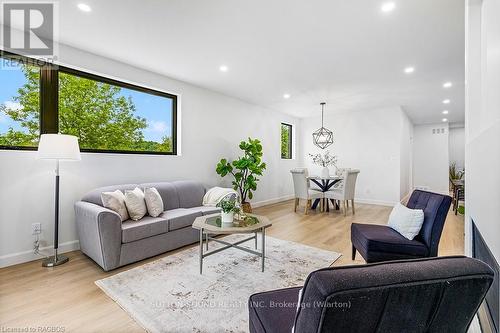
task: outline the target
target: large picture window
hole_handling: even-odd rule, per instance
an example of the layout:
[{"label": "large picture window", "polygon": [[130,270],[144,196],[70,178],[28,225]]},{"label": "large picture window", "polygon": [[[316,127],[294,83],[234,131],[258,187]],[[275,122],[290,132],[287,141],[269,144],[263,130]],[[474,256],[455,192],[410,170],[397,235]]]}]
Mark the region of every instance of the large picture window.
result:
[{"label": "large picture window", "polygon": [[0,118],[0,149],[36,149],[40,133],[60,133],[78,136],[81,150],[89,152],[166,154],[176,154],[176,132],[177,96],[166,93],[59,66],[44,65],[39,67],[22,65],[18,68],[0,69],[0,83],[2,84]]},{"label": "large picture window", "polygon": [[173,96],[134,87],[121,85],[117,82],[82,73],[61,69],[59,73],[58,120],[60,133],[78,136],[81,148],[85,150],[96,151],[144,152],[173,153],[175,149],[173,145],[175,104]]}]

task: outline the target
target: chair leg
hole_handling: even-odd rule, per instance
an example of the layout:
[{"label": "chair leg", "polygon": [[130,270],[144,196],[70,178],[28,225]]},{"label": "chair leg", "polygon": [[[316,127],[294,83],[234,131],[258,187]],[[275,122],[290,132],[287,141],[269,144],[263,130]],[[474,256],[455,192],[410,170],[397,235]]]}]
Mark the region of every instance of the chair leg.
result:
[{"label": "chair leg", "polygon": [[347,216],[347,200],[343,200],[343,206],[344,212],[344,216]]},{"label": "chair leg", "polygon": [[356,254],[356,249],[354,245],[352,245],[352,260],[355,260]]},{"label": "chair leg", "polygon": [[309,208],[311,203],[311,200],[309,199],[307,200],[306,201],[305,209],[304,212],[306,216],[308,213]]},{"label": "chair leg", "polygon": [[299,198],[295,198],[294,207],[294,212],[298,211],[297,210],[297,207],[299,203]]},{"label": "chair leg", "polygon": [[347,207],[349,207],[349,200],[347,200]]},{"label": "chair leg", "polygon": [[352,206],[352,210],[353,216],[355,214],[354,199],[351,200]]},{"label": "chair leg", "polygon": [[324,212],[324,199],[320,199],[320,212]]}]

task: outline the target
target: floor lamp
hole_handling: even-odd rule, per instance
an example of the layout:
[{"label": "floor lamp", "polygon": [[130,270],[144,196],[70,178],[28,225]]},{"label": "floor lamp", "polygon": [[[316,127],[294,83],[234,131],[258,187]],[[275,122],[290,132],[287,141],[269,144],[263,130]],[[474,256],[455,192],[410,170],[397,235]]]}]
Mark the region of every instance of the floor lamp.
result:
[{"label": "floor lamp", "polygon": [[58,255],[58,239],[59,217],[59,164],[61,160],[69,160],[76,161],[81,159],[78,142],[78,138],[75,136],[59,134],[42,134],[40,138],[38,149],[38,158],[56,160],[55,179],[55,213],[54,236],[54,255],[43,260],[42,266],[47,267],[51,267],[60,265],[68,261],[68,257],[62,255]]}]

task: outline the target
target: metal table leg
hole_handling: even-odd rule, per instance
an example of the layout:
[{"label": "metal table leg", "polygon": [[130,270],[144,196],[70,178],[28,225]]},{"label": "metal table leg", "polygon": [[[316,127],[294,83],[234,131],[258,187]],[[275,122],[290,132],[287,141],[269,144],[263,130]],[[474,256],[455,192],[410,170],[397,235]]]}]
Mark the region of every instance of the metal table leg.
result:
[{"label": "metal table leg", "polygon": [[258,247],[258,241],[257,240],[258,234],[259,233],[255,232],[255,249],[259,248]]},{"label": "metal table leg", "polygon": [[200,236],[199,253],[199,264],[200,274],[202,274],[203,258],[203,228],[200,228]]},{"label": "metal table leg", "polygon": [[264,272],[265,258],[265,228],[263,228],[261,229],[262,237],[262,272]]}]

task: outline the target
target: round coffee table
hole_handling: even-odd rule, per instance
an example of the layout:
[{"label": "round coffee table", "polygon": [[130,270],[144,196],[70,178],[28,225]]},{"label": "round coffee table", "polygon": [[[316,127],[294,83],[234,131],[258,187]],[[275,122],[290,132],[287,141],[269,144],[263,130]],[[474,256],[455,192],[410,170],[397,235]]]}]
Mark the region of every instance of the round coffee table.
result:
[{"label": "round coffee table", "polygon": [[[251,214],[247,214],[247,219],[242,221],[238,224],[234,222],[231,226],[222,225],[220,213],[197,217],[192,225],[193,228],[200,231],[200,237],[199,250],[200,258],[199,262],[200,266],[200,274],[202,274],[203,262],[204,258],[230,248],[235,248],[261,257],[262,265],[262,272],[264,271],[265,251],[265,229],[271,226],[272,224],[267,217]],[[248,234],[253,232],[253,236],[231,243],[220,239],[211,237],[211,235],[247,234]],[[224,246],[208,252],[209,239],[211,240],[224,245]],[[239,245],[251,240],[255,240],[255,250],[240,246]],[[261,251],[256,251],[258,247],[257,244],[258,232],[260,232],[262,239]],[[204,254],[203,244],[205,240],[206,246],[206,251]]]}]

